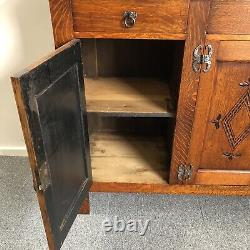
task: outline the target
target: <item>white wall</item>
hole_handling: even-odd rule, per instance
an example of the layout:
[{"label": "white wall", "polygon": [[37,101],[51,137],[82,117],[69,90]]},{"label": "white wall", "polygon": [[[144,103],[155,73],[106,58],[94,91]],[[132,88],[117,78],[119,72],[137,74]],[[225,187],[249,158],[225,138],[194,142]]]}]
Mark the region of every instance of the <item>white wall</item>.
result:
[{"label": "white wall", "polygon": [[10,77],[13,73],[18,72],[30,64],[54,50],[53,34],[51,24],[48,0],[0,0],[0,155],[26,155],[26,150],[18,116],[10,79]]}]

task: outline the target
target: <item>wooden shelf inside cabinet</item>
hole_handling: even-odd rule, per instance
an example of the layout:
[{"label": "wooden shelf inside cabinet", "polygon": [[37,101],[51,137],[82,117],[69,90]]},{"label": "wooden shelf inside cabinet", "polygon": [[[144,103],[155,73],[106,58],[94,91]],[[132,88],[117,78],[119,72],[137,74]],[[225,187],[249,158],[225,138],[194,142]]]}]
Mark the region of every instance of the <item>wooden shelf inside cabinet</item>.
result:
[{"label": "wooden shelf inside cabinet", "polygon": [[167,83],[160,80],[149,78],[103,78],[91,79],[87,78],[85,81],[85,91],[88,113],[98,113],[102,115],[114,116],[145,117],[174,117],[175,115],[174,106],[172,101]]},{"label": "wooden shelf inside cabinet", "polygon": [[167,184],[168,174],[169,173],[165,141],[163,137],[155,136],[132,135],[108,133],[95,133],[90,138],[91,160],[93,179],[94,182],[113,183],[128,183],[161,184]]}]

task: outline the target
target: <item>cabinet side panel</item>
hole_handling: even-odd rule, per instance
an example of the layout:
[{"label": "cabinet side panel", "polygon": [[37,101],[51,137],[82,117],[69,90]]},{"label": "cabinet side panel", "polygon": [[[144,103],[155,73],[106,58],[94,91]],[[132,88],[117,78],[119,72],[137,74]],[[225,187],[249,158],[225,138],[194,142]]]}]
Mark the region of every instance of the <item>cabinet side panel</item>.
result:
[{"label": "cabinet side panel", "polygon": [[53,29],[54,38],[55,44],[56,49],[74,38],[73,27],[73,22],[71,4],[71,0],[49,0],[50,10],[51,14],[51,18]]},{"label": "cabinet side panel", "polygon": [[200,78],[200,73],[195,73],[192,69],[193,52],[194,48],[200,44],[204,44],[206,27],[210,6],[210,1],[198,0],[200,1],[191,1],[190,5],[188,23],[188,32],[186,41],[185,45],[185,49],[183,63],[182,77],[181,81],[179,97],[177,114],[175,135],[173,147],[172,161],[171,165],[170,182],[172,184],[177,182],[177,169],[180,164],[188,164],[189,149],[192,131],[193,124],[198,90]]}]

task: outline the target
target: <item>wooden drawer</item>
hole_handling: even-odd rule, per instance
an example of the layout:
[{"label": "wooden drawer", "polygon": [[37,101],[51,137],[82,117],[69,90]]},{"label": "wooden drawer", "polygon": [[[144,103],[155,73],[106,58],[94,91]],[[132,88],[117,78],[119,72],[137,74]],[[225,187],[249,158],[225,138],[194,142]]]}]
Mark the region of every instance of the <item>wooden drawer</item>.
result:
[{"label": "wooden drawer", "polygon": [[211,4],[208,27],[207,33],[212,34],[238,34],[236,35],[242,34],[242,35],[246,34],[250,34],[250,0],[213,0]]},{"label": "wooden drawer", "polygon": [[[128,1],[120,0],[72,0],[74,31],[77,32],[86,32],[109,33],[109,34],[116,33],[155,33],[184,34],[186,31],[188,12],[189,0],[127,0]],[[124,20],[123,16],[125,11],[135,11],[137,14],[136,24],[131,28],[126,28],[124,24]]]}]

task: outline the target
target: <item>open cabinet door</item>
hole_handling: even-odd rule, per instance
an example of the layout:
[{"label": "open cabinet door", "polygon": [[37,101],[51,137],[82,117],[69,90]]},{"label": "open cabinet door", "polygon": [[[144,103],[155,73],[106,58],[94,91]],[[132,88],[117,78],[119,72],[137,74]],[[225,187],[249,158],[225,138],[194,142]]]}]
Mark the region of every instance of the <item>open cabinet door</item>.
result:
[{"label": "open cabinet door", "polygon": [[47,58],[38,63],[12,79],[15,96],[29,157],[33,177],[34,187],[37,193],[39,203],[44,225],[50,249],[59,249],[61,246],[74,220],[85,197],[87,196],[91,181],[88,132],[83,85],[83,76],[80,41],[74,40],[57,50]]}]

